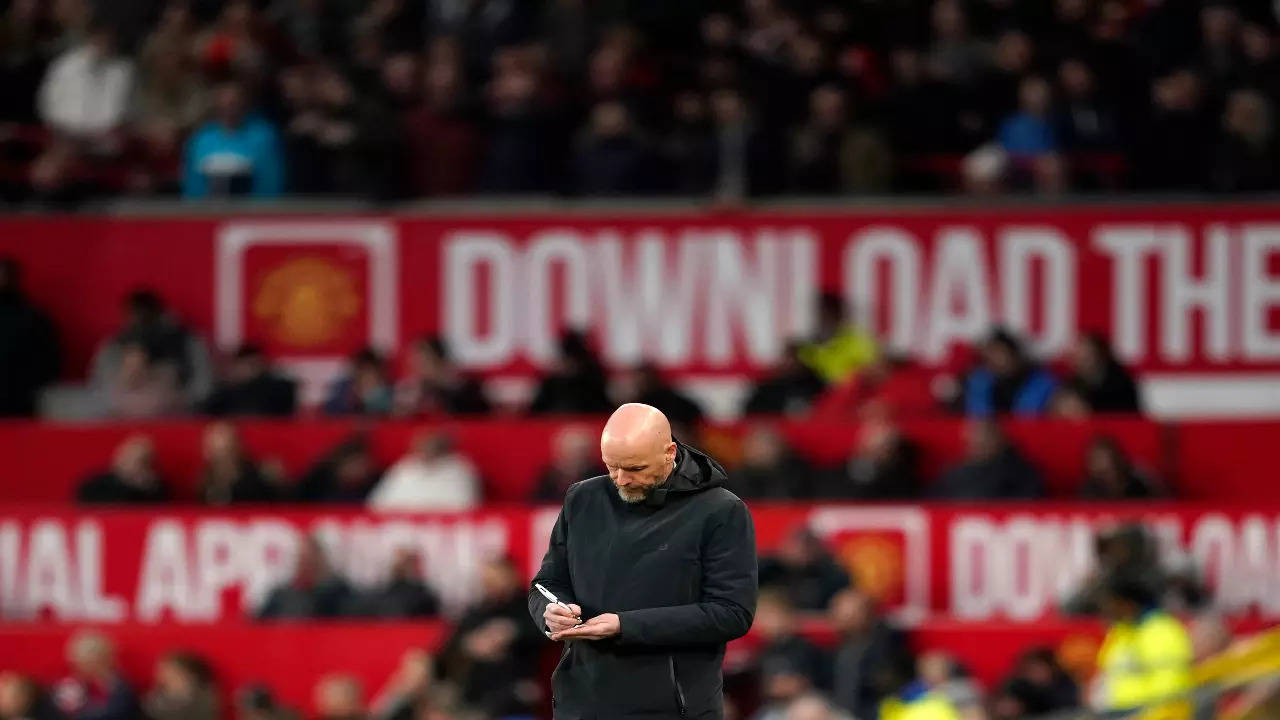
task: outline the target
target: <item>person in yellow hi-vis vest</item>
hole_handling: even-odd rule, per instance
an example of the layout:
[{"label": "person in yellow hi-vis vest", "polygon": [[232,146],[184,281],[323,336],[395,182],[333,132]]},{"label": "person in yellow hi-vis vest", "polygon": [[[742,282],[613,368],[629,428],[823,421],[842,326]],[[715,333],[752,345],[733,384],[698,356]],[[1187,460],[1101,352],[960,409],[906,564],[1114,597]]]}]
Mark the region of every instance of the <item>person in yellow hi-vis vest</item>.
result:
[{"label": "person in yellow hi-vis vest", "polygon": [[898,694],[885,699],[880,705],[879,720],[962,720],[957,704],[957,696],[978,695],[968,691],[970,684],[955,679],[953,661],[946,653],[930,652],[921,656],[918,661],[918,678],[905,686]]},{"label": "person in yellow hi-vis vest", "polygon": [[1191,670],[1193,655],[1189,634],[1178,619],[1155,606],[1155,594],[1142,581],[1131,578],[1112,578],[1102,599],[1102,611],[1111,623],[1098,655],[1099,688],[1101,709],[1111,712],[1131,710],[1181,696],[1192,689]]},{"label": "person in yellow hi-vis vest", "polygon": [[857,371],[878,358],[879,348],[873,335],[853,323],[848,314],[845,302],[838,294],[824,293],[820,300],[817,336],[799,346],[798,357],[800,361],[828,384],[837,384],[845,381]]}]

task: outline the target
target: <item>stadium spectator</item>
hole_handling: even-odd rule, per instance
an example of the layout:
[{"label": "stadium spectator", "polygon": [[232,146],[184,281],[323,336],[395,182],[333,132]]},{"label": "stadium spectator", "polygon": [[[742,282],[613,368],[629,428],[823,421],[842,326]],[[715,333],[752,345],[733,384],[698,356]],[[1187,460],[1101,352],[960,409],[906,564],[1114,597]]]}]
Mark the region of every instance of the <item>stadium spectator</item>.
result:
[{"label": "stadium spectator", "polygon": [[816,470],[811,465],[789,448],[785,438],[773,427],[763,424],[755,424],[748,431],[742,442],[742,465],[734,470],[731,476],[731,486],[735,493],[745,499],[801,499],[813,497],[816,483]]},{"label": "stadium spectator", "polygon": [[1079,57],[1068,57],[1058,67],[1058,80],[1063,99],[1061,110],[1062,143],[1065,148],[1074,151],[1115,151],[1120,143],[1119,119],[1115,111],[1100,94],[1094,71],[1084,59]]},{"label": "stadium spectator", "polygon": [[1159,560],[1155,539],[1140,524],[1125,524],[1099,533],[1095,539],[1095,567],[1079,588],[1064,600],[1062,608],[1066,614],[1100,614],[1102,606],[1102,599],[1112,578],[1121,577],[1128,581],[1143,584],[1152,596],[1158,598],[1164,594],[1169,579]]},{"label": "stadium spectator", "polygon": [[678,195],[706,196],[711,193],[717,170],[717,146],[713,135],[709,116],[708,101],[704,95],[694,90],[684,90],[677,93],[672,102],[673,126],[662,139],[661,153],[669,180],[669,190]]},{"label": "stadium spectator", "polygon": [[255,77],[265,70],[269,59],[262,35],[262,27],[254,4],[248,0],[229,0],[216,6],[220,10],[215,20],[196,40],[195,53],[205,73],[211,76]]},{"label": "stadium spectator", "polygon": [[1222,134],[1213,153],[1211,182],[1213,189],[1224,192],[1259,192],[1277,188],[1280,176],[1275,169],[1280,158],[1275,140],[1271,104],[1265,96],[1255,90],[1243,89],[1233,92],[1228,98],[1222,121]]},{"label": "stadium spectator", "polygon": [[997,138],[1001,147],[1017,161],[1030,161],[1059,149],[1059,141],[1052,114],[1050,85],[1043,77],[1034,76],[1022,79],[1018,93],[1018,110],[1004,119],[998,129]]},{"label": "stadium spectator", "polygon": [[357,602],[358,614],[386,618],[420,618],[437,615],[441,606],[439,599],[432,589],[423,581],[419,557],[412,549],[404,548],[396,552],[391,566],[389,579],[380,586],[364,594]]},{"label": "stadium spectator", "polygon": [[51,695],[59,711],[69,720],[135,720],[139,712],[137,696],[118,666],[112,641],[102,634],[92,631],[82,631],[72,636],[67,645],[67,659],[71,667],[71,674],[57,682]]},{"label": "stadium spectator", "polygon": [[110,470],[93,475],[82,483],[77,493],[77,502],[84,503],[159,503],[169,499],[169,493],[165,484],[156,471],[153,444],[150,438],[142,435],[135,435],[127,438],[117,447]]},{"label": "stadium spectator", "polygon": [[262,349],[255,345],[244,345],[236,351],[228,367],[222,382],[204,403],[204,412],[216,416],[288,416],[293,414],[296,404],[296,383],[273,368]]},{"label": "stadium spectator", "polygon": [[0,87],[7,89],[0,101],[0,122],[31,123],[37,120],[37,96],[54,44],[54,27],[45,3],[38,0],[19,0],[10,4],[0,17],[0,50],[5,60],[0,65]]},{"label": "stadium spectator", "polygon": [[343,414],[384,415],[391,411],[393,403],[393,394],[384,358],[374,349],[366,348],[351,356],[349,367],[330,387],[324,405],[325,413],[337,415]]},{"label": "stadium spectator", "polygon": [[750,197],[772,194],[780,189],[785,176],[782,159],[775,149],[775,141],[760,127],[757,119],[752,114],[740,92],[729,87],[721,87],[711,93],[711,102],[716,148],[716,174],[712,189],[713,196],[719,200],[731,202]]},{"label": "stadium spectator", "polygon": [[1157,599],[1146,584],[1123,576],[1116,576],[1108,579],[1102,599],[1102,610],[1110,625],[1098,654],[1098,681],[1103,689],[1100,709],[1109,712],[1127,712],[1150,704],[1180,696],[1191,688],[1192,647],[1189,635],[1179,620],[1165,611],[1156,608]]},{"label": "stadium spectator", "polygon": [[25,295],[21,284],[20,267],[14,259],[0,256],[0,417],[30,416],[35,413],[38,395],[42,389],[57,378],[60,364],[59,350],[55,329],[48,316]]},{"label": "stadium spectator", "polygon": [[58,711],[38,683],[30,677],[11,672],[0,672],[0,718],[7,720],[62,720],[63,716]]},{"label": "stadium spectator", "polygon": [[762,589],[758,599],[753,629],[763,642],[755,662],[755,672],[764,707],[754,717],[760,720],[782,717],[788,704],[814,689],[826,686],[829,672],[822,651],[798,634],[799,623],[786,592],[780,588]]},{"label": "stadium spectator", "polygon": [[373,715],[380,720],[411,720],[428,716],[430,704],[442,694],[434,682],[436,669],[434,659],[426,650],[414,648],[405,652],[398,668],[369,706]]},{"label": "stadium spectator", "polygon": [[525,52],[520,49],[508,47],[498,51],[493,58],[493,76],[488,88],[487,97],[490,131],[479,180],[479,190],[495,194],[511,194],[545,192],[552,189],[558,180],[552,151],[553,120],[542,106],[539,96],[540,81]]},{"label": "stadium spectator", "polygon": [[987,67],[989,62],[989,52],[987,47],[970,33],[969,20],[962,5],[955,0],[940,0],[932,6],[930,21],[933,32],[933,43],[929,52],[928,63],[932,73],[951,84],[962,87],[971,85]]},{"label": "stadium spectator", "polygon": [[690,437],[695,431],[695,427],[703,416],[703,410],[699,404],[667,381],[655,365],[645,361],[618,381],[619,391],[614,395],[618,404],[629,403],[639,403],[658,408],[670,421],[677,436]]},{"label": "stadium spectator", "polygon": [[779,545],[775,553],[760,558],[758,575],[760,588],[774,588],[784,593],[795,609],[807,612],[822,612],[827,610],[833,597],[851,584],[848,573],[838,565],[835,559],[818,538],[809,529],[802,527],[790,532]]},{"label": "stadium spectator", "polygon": [[1209,163],[1207,141],[1211,124],[1205,112],[1202,86],[1198,77],[1190,70],[1180,69],[1154,80],[1151,88],[1154,108],[1150,117],[1144,124],[1135,149],[1141,184],[1149,189],[1171,191],[1190,191],[1204,188]]},{"label": "stadium spectator", "polygon": [[875,361],[879,353],[878,345],[873,335],[856,324],[852,319],[845,299],[836,293],[823,293],[819,301],[818,316],[818,327],[814,336],[800,346],[798,353],[799,359],[826,383],[838,383],[846,381],[857,371]]},{"label": "stadium spectator", "polygon": [[657,185],[655,152],[637,130],[627,107],[622,101],[613,100],[599,103],[592,109],[588,126],[576,149],[574,160],[575,188],[579,194],[594,196],[620,196],[653,193]]},{"label": "stadium spectator", "polygon": [[141,341],[129,341],[119,347],[119,361],[115,376],[111,378],[105,388],[107,413],[116,418],[139,419],[153,418],[178,414],[184,407],[177,377],[177,368],[156,358]]},{"label": "stadium spectator", "polygon": [[891,626],[878,613],[874,599],[861,591],[851,589],[840,592],[833,598],[829,613],[830,624],[839,634],[839,642],[832,659],[832,699],[854,718],[871,718],[876,716],[882,700],[894,693],[911,678],[914,665],[903,634]]},{"label": "stadium spectator", "polygon": [[826,386],[822,379],[800,360],[801,347],[793,344],[788,346],[781,361],[772,374],[757,383],[749,394],[743,408],[743,414],[771,414],[802,415],[807,413]]},{"label": "stadium spectator", "polygon": [[1051,374],[1028,358],[1020,342],[1011,333],[997,328],[981,346],[981,363],[964,379],[963,400],[965,413],[971,416],[984,417],[1000,413],[1011,413],[1019,415],[1038,415],[1047,409],[1057,382]]},{"label": "stadium spectator", "polygon": [[527,596],[516,567],[508,558],[494,558],[484,565],[481,577],[481,597],[464,611],[439,656],[445,678],[459,686],[462,705],[489,717],[522,716],[531,715],[540,694],[534,679],[537,668],[536,656],[542,646],[541,637],[528,619]]},{"label": "stadium spectator", "polygon": [[837,85],[827,84],[814,89],[809,99],[809,120],[793,135],[790,154],[791,189],[799,193],[817,195],[884,192],[889,186],[892,159],[888,146],[876,129],[850,121],[847,94]]},{"label": "stadium spectator", "polygon": [[908,361],[881,353],[877,358],[842,383],[832,385],[819,399],[812,411],[815,418],[844,419],[857,417],[866,418],[897,418],[927,414],[937,409],[938,403],[930,386],[930,378]]},{"label": "stadium spectator", "polygon": [[424,74],[425,88],[422,102],[403,116],[408,164],[409,187],[415,197],[457,196],[473,190],[476,180],[476,170],[483,151],[483,137],[470,114],[461,48],[455,38],[439,37],[432,41]]},{"label": "stadium spectator", "polygon": [[277,499],[279,494],[275,485],[266,473],[246,454],[235,428],[227,422],[216,422],[207,426],[204,433],[203,446],[205,465],[200,476],[198,490],[199,501],[207,505],[226,505],[240,503],[260,503]]},{"label": "stadium spectator", "polygon": [[1163,494],[1162,489],[1156,481],[1134,465],[1114,438],[1100,435],[1092,441],[1086,451],[1085,463],[1086,475],[1080,486],[1080,496],[1085,499],[1104,500],[1125,500],[1157,497]]},{"label": "stadium spectator", "polygon": [[138,75],[138,90],[132,99],[130,112],[134,131],[139,136],[150,164],[156,165],[156,177],[146,175],[139,189],[172,191],[177,190],[175,180],[181,162],[181,142],[204,117],[208,106],[208,94],[191,52],[194,42],[194,24],[189,7],[185,3],[176,2],[165,5],[155,29],[150,33],[139,52]]},{"label": "stadium spectator", "polygon": [[463,372],[452,359],[444,340],[437,336],[420,338],[412,344],[406,359],[406,373],[395,386],[394,406],[397,414],[418,415],[479,415],[489,412],[490,404],[478,379]]},{"label": "stadium spectator", "polygon": [[39,91],[39,108],[42,119],[50,128],[71,138],[98,154],[116,154],[119,150],[119,139],[114,135],[125,122],[134,82],[134,66],[131,60],[118,54],[114,30],[103,24],[93,26],[85,41],[62,53],[49,67]]},{"label": "stadium spectator", "polygon": [[243,197],[269,198],[282,194],[285,183],[285,167],[276,128],[263,116],[251,113],[247,106],[246,91],[239,80],[223,80],[212,89],[213,118],[197,129],[190,137],[185,148],[182,190],[184,197],[193,199]]},{"label": "stadium spectator", "polygon": [[312,467],[299,481],[295,490],[296,499],[305,502],[363,503],[380,476],[366,437],[354,436],[344,441]]},{"label": "stadium spectator", "polygon": [[1010,443],[997,424],[989,420],[974,420],[965,427],[969,453],[963,462],[944,473],[930,492],[936,498],[954,500],[997,500],[1034,499],[1044,496],[1043,482],[1039,473]]},{"label": "stadium spectator", "polygon": [[411,451],[389,469],[368,497],[368,507],[378,511],[463,511],[473,509],[481,502],[482,494],[480,479],[474,464],[464,455],[456,451],[451,436],[441,432],[422,432],[414,438]]},{"label": "stadium spectator", "polygon": [[193,654],[184,652],[173,652],[160,659],[155,667],[153,688],[144,699],[143,708],[149,720],[216,720],[220,717],[218,696],[212,683],[211,670],[203,659]]},{"label": "stadium spectator", "polygon": [[1052,650],[1046,647],[1035,647],[1023,653],[1010,676],[1004,682],[993,703],[994,720],[1011,720],[1024,717],[1039,717],[1080,707],[1079,690],[1075,682],[1059,664]]},{"label": "stadium spectator", "polygon": [[297,720],[297,714],[285,707],[279,705],[269,688],[259,684],[255,684],[242,689],[237,696],[237,720]]},{"label": "stadium spectator", "polygon": [[343,674],[332,674],[322,677],[315,687],[313,704],[316,709],[316,720],[365,720],[369,717],[364,706],[363,686],[355,676]]},{"label": "stadium spectator", "polygon": [[531,499],[536,502],[561,502],[569,486],[582,480],[608,473],[602,464],[597,439],[594,432],[586,427],[571,427],[560,429],[553,441],[553,452],[551,464],[541,473]]},{"label": "stadium spectator", "polygon": [[256,617],[265,620],[289,620],[337,617],[349,612],[353,605],[353,593],[349,586],[331,567],[325,551],[318,538],[308,536],[299,548],[295,558],[292,573],[288,580],[272,589],[261,606],[257,609]]},{"label": "stadium spectator", "polygon": [[1097,333],[1086,333],[1078,338],[1071,352],[1072,373],[1063,385],[1077,394],[1090,411],[1097,413],[1132,413],[1141,410],[1137,386],[1132,376],[1116,358],[1109,344],[1103,336]]},{"label": "stadium spectator", "polygon": [[893,423],[877,419],[867,419],[860,427],[857,449],[843,467],[834,472],[819,494],[827,498],[896,499],[915,497],[919,492],[920,483],[917,467],[917,446]]},{"label": "stadium spectator", "polygon": [[128,294],[123,305],[125,319],[121,328],[98,348],[94,356],[90,374],[92,384],[99,388],[106,388],[119,377],[126,351],[141,346],[150,362],[158,368],[171,368],[187,402],[197,402],[206,397],[212,388],[213,378],[212,366],[205,342],[181,324],[177,317],[168,311],[160,297],[150,289],[138,289]]},{"label": "stadium spectator", "polygon": [[542,378],[529,409],[530,414],[596,414],[610,412],[614,406],[607,393],[605,372],[595,352],[590,348],[586,336],[579,332],[567,332],[560,338],[558,355],[554,361],[550,372]]},{"label": "stadium spectator", "polygon": [[850,716],[839,711],[828,699],[817,693],[808,693],[797,698],[787,705],[782,720],[851,720]]},{"label": "stadium spectator", "polygon": [[930,720],[958,720],[963,717],[984,717],[981,707],[982,697],[980,689],[964,675],[951,657],[944,652],[930,651],[920,656],[917,662],[917,678],[904,686],[897,695],[886,699],[880,708],[880,720],[913,720],[917,718],[926,718]]}]

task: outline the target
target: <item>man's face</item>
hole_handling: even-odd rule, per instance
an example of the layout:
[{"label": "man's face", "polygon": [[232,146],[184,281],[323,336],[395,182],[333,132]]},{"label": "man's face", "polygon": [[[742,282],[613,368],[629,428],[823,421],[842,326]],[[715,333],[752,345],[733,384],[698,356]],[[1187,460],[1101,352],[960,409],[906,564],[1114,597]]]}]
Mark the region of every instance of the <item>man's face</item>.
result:
[{"label": "man's face", "polygon": [[676,447],[675,442],[662,443],[658,436],[637,441],[630,438],[617,440],[609,439],[601,442],[602,459],[621,499],[629,503],[643,502],[654,489],[664,483],[674,466]]}]

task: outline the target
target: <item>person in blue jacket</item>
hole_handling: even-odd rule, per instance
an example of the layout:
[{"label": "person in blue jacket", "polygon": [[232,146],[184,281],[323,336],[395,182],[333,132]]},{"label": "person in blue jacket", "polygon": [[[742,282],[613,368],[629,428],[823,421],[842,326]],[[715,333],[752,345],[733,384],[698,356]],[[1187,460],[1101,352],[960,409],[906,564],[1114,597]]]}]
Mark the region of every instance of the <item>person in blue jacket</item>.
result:
[{"label": "person in blue jacket", "polygon": [[284,190],[284,161],[276,129],[267,119],[247,112],[245,90],[237,80],[227,80],[218,85],[213,94],[214,117],[197,129],[189,139],[185,149],[182,192],[185,198],[217,198],[250,196],[264,199],[279,196]]},{"label": "person in blue jacket", "polygon": [[1043,413],[1047,408],[1058,383],[1052,374],[1029,359],[1016,338],[1004,329],[996,329],[981,347],[981,364],[965,377],[963,398],[965,414],[972,416],[984,417],[1002,413],[1021,415],[1035,415]]}]

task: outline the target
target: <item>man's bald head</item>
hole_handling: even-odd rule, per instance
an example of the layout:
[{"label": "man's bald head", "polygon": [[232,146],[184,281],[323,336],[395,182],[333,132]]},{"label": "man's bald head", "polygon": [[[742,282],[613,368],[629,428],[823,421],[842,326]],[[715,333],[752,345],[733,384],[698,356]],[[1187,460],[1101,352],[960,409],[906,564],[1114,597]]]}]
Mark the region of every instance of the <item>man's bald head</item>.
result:
[{"label": "man's bald head", "polygon": [[672,439],[670,423],[662,412],[651,406],[635,403],[621,405],[610,417],[601,436],[601,448],[602,458],[623,501],[634,503],[643,501],[655,487],[662,485],[675,466],[676,446]]}]

